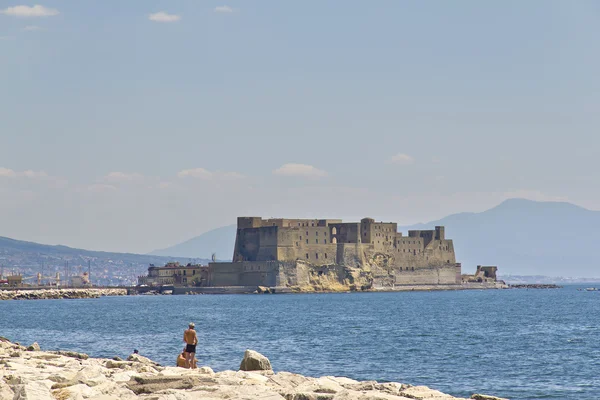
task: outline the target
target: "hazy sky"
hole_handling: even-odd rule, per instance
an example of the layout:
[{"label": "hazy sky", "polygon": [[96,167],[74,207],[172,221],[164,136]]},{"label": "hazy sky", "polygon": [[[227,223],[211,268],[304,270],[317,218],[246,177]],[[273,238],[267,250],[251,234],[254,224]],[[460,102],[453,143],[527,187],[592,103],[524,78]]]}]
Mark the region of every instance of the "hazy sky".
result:
[{"label": "hazy sky", "polygon": [[600,1],[348,1],[229,1],[225,4],[200,0],[163,1],[59,0],[25,3],[0,0],[0,236],[100,250],[144,252],[170,245],[217,227],[233,223],[238,215],[359,219],[365,216],[407,224],[432,220],[458,211],[482,211],[509,197],[570,201],[591,209],[600,209]]}]

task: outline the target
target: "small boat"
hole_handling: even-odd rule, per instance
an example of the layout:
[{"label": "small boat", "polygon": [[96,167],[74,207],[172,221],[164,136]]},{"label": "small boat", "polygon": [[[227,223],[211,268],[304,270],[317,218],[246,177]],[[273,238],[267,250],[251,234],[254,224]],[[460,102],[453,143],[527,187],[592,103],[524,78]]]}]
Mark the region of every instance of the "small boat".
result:
[{"label": "small boat", "polygon": [[598,291],[598,289],[594,287],[589,287],[591,288],[586,288],[583,290],[588,291]]}]

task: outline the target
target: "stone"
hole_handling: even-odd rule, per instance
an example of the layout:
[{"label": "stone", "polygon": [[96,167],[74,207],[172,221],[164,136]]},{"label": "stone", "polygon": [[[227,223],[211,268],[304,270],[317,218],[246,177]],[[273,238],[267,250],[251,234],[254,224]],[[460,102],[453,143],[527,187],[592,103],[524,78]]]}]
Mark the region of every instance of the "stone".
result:
[{"label": "stone", "polygon": [[15,388],[13,400],[56,400],[52,394],[50,388],[46,382],[42,381],[34,381],[26,384],[19,385]]},{"label": "stone", "polygon": [[480,400],[508,400],[508,399],[492,396],[490,396],[482,394],[473,394],[471,397],[471,399]]},{"label": "stone", "polygon": [[249,349],[245,351],[244,357],[240,365],[240,370],[245,371],[268,370],[272,370],[271,364],[268,358],[261,354],[255,351]]},{"label": "stone", "polygon": [[2,380],[0,378],[0,399],[11,399],[14,397],[14,393],[10,386]]},{"label": "stone", "polygon": [[127,384],[127,387],[136,394],[148,394],[169,389],[190,389],[196,386],[207,383],[199,377],[193,376],[171,376],[153,377],[149,376],[145,377],[134,376]]},{"label": "stone", "polygon": [[207,366],[203,366],[197,369],[198,373],[205,374],[214,375],[214,373],[213,369]]},{"label": "stone", "polygon": [[399,395],[406,397],[419,400],[424,399],[438,400],[439,399],[453,399],[454,397],[443,393],[436,390],[431,389],[425,386],[413,386],[408,388],[401,391]]},{"label": "stone", "polygon": [[27,347],[27,351],[41,351],[41,349],[38,343],[36,342],[33,343],[33,344]]},{"label": "stone", "polygon": [[149,359],[149,358],[142,356],[138,354],[132,354],[128,356],[127,361],[134,362],[142,363],[143,364],[153,366],[160,366],[160,364]]},{"label": "stone", "polygon": [[106,368],[113,369],[117,368],[124,369],[131,366],[131,363],[126,361],[120,361],[108,360],[106,363]]},{"label": "stone", "polygon": [[89,357],[87,354],[70,351],[50,351],[49,353],[53,354],[62,355],[68,357],[70,357],[83,360],[87,360]]}]

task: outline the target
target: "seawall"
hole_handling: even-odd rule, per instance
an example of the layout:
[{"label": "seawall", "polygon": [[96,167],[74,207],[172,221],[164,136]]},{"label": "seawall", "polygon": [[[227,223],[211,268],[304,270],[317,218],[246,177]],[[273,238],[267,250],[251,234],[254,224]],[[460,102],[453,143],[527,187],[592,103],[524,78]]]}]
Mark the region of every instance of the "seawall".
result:
[{"label": "seawall", "polygon": [[74,288],[72,289],[44,289],[22,290],[0,290],[0,300],[25,300],[48,299],[72,299],[95,298],[103,296],[118,296],[127,295],[128,293],[127,289],[109,288]]},{"label": "seawall", "polygon": [[[255,352],[247,351],[239,367],[244,370],[215,372],[209,367],[190,369],[162,366],[143,356],[132,354],[125,360],[92,358],[84,354],[65,351],[42,352],[37,342],[27,348],[0,337],[0,399],[27,400],[78,400],[82,399],[99,400],[135,399],[170,400],[216,399],[321,400],[403,400],[413,399],[444,400],[461,399],[426,387],[393,382],[357,381],[349,378],[329,376],[314,378],[288,372],[274,372],[267,358]],[[473,394],[470,399],[489,400],[504,400],[496,397]]]}]

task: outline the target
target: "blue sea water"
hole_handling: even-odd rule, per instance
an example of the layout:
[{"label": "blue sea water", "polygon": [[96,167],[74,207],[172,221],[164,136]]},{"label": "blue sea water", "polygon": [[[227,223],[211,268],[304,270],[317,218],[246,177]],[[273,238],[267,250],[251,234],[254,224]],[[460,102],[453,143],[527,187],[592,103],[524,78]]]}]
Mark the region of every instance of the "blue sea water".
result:
[{"label": "blue sea water", "polygon": [[97,357],[127,356],[136,347],[141,354],[167,365],[174,365],[176,357],[183,347],[182,334],[188,323],[194,320],[199,334],[198,360],[216,370],[237,369],[246,348],[252,348],[269,357],[275,370],[284,370],[311,376],[335,375],[364,380],[394,381],[427,386],[458,396],[468,397],[477,392],[515,399],[600,399],[600,292],[579,292],[576,286],[568,286],[562,289],[548,290],[513,290],[272,295],[131,296],[73,300],[0,301],[0,335],[25,344],[37,341],[45,350],[64,349],[84,352]]}]

